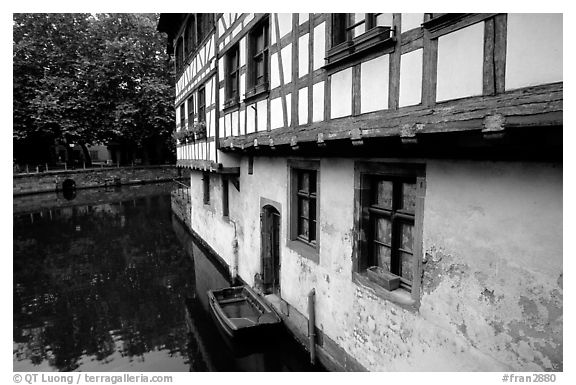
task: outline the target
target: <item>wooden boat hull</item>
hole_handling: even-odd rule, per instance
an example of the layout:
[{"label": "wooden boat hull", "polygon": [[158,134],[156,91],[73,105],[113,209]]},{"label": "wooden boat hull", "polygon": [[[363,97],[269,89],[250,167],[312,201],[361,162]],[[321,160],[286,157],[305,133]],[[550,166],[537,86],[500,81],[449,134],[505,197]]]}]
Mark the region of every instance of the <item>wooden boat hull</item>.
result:
[{"label": "wooden boat hull", "polygon": [[280,318],[270,306],[266,303],[248,286],[238,286],[215,290],[209,290],[208,294],[211,313],[221,328],[227,336],[235,340],[247,338],[258,338],[268,333],[278,327],[281,321]]}]

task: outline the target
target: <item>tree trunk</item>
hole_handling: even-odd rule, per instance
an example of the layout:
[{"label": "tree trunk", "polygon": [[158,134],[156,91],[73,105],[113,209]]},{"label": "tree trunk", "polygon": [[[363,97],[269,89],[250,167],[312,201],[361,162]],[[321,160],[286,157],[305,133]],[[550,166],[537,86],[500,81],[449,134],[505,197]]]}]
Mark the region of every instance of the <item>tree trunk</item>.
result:
[{"label": "tree trunk", "polygon": [[91,167],[92,165],[92,163],[90,155],[88,150],[85,144],[83,143],[79,143],[80,147],[81,146],[84,158],[85,166],[87,167]]}]

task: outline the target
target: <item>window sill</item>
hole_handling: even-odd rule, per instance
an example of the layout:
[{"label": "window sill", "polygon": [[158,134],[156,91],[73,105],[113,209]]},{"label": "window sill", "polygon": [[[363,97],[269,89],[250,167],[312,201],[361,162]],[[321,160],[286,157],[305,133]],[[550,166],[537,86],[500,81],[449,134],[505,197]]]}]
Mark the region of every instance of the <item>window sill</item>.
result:
[{"label": "window sill", "polygon": [[229,99],[228,99],[224,101],[223,108],[223,112],[226,113],[236,109],[239,107],[239,101],[237,97]]},{"label": "window sill", "polygon": [[391,27],[377,26],[349,41],[340,44],[327,51],[326,59],[327,63],[324,67],[328,69],[337,65],[343,64],[356,58],[359,56],[364,55],[376,50],[382,50],[393,47],[396,41],[396,40],[392,35]]},{"label": "window sill", "polygon": [[454,23],[463,18],[467,14],[463,13],[445,13],[437,16],[423,23],[422,26],[427,29],[431,32],[435,32],[449,25]]},{"label": "window sill", "polygon": [[268,94],[269,88],[268,82],[267,82],[260,84],[251,88],[246,91],[245,96],[245,103],[247,103],[258,98],[262,96],[266,96]]},{"label": "window sill", "polygon": [[413,311],[416,311],[418,306],[418,301],[413,296],[413,294],[401,288],[391,291],[387,290],[370,280],[365,273],[353,272],[353,282],[363,287],[371,289],[377,297],[392,302],[405,309]]},{"label": "window sill", "polygon": [[314,247],[299,240],[295,239],[296,240],[288,240],[287,247],[297,253],[301,256],[310,260],[316,263],[319,263],[319,250],[318,245]]}]

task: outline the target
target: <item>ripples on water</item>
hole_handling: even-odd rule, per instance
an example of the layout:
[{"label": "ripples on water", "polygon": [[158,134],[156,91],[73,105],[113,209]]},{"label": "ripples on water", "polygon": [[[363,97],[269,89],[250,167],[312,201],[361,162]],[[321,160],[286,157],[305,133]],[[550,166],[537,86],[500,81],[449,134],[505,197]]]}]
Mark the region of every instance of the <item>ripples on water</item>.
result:
[{"label": "ripples on water", "polygon": [[13,355],[15,371],[134,371],[275,370],[319,370],[308,365],[306,355],[290,337],[281,333],[273,347],[265,347],[249,354],[239,354],[221,335],[207,312],[206,289],[228,286],[225,271],[214,265],[171,212],[171,199],[168,185],[148,185],[112,191],[81,190],[72,202],[52,193],[14,200],[14,262]]}]

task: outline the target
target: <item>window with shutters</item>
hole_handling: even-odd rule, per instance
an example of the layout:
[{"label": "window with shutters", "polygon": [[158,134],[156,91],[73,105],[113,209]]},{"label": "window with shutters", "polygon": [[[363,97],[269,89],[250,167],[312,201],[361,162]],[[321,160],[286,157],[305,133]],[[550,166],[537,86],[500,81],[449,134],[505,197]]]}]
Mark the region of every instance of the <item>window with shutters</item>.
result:
[{"label": "window with shutters", "polygon": [[299,252],[301,255],[318,262],[319,246],[319,226],[318,222],[319,212],[319,173],[320,165],[319,161],[306,161],[290,160],[289,165],[290,178],[289,182],[290,188],[290,233],[289,246]]},{"label": "window with shutters", "polygon": [[424,166],[408,164],[388,164],[357,162],[355,180],[355,211],[357,218],[355,225],[357,237],[355,241],[354,270],[356,281],[375,288],[387,298],[406,305],[415,304],[419,298],[422,246],[423,203],[425,190]]}]

